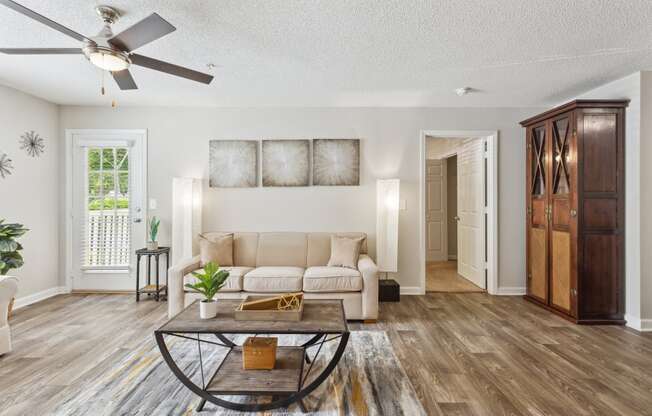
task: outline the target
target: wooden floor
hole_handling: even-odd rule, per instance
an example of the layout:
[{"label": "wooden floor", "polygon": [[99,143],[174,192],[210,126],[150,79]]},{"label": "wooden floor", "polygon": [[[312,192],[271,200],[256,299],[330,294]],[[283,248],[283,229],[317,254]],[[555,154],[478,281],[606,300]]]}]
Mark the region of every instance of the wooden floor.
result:
[{"label": "wooden floor", "polygon": [[[429,415],[652,415],[652,334],[641,334],[623,327],[605,326],[597,327],[575,326],[517,297],[494,297],[484,294],[461,294],[434,293],[424,296],[402,297],[401,303],[383,303],[378,324],[350,323],[351,330],[386,330],[397,354]],[[47,415],[52,406],[82,390],[87,380],[110,368],[115,357],[142,340],[142,334],[152,331],[165,321],[166,304],[147,301],[135,302],[132,295],[63,295],[20,310],[12,318],[15,352],[0,358],[0,414]]]},{"label": "wooden floor", "polygon": [[457,261],[442,261],[438,262],[426,262],[426,292],[472,293],[485,291],[457,273]]}]

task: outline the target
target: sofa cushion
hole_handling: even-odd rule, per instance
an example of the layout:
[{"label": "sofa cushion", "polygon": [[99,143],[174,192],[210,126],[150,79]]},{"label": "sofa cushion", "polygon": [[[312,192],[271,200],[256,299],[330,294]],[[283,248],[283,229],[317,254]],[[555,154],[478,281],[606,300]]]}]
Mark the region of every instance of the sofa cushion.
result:
[{"label": "sofa cushion", "polygon": [[303,281],[303,290],[306,292],[332,292],[355,291],[361,291],[363,287],[363,280],[360,272],[356,270],[344,267],[315,266],[305,270]]},{"label": "sofa cushion", "polygon": [[367,237],[365,233],[359,232],[341,232],[335,233],[315,232],[307,233],[307,267],[318,266],[326,266],[331,254],[331,236],[335,235],[339,237],[360,238],[363,238],[360,250],[360,254],[367,254]]},{"label": "sofa cushion", "polygon": [[289,266],[305,268],[306,264],[307,242],[307,238],[306,233],[286,232],[268,232],[259,234],[258,243],[256,265],[257,267],[274,266]]},{"label": "sofa cushion", "polygon": [[363,238],[356,238],[340,237],[333,235],[331,238],[331,255],[327,265],[331,267],[345,267],[357,270],[357,264],[360,253],[360,249]]},{"label": "sofa cushion", "polygon": [[304,272],[304,268],[300,267],[294,267],[276,266],[274,267],[259,267],[245,274],[243,284],[244,290],[251,292],[293,292],[302,290],[302,280]]},{"label": "sofa cushion", "polygon": [[[223,267],[222,269],[229,271],[229,276],[224,286],[219,290],[222,292],[237,292],[243,290],[243,276],[247,273],[254,269],[251,267]],[[184,275],[184,290],[189,291],[185,287],[186,283],[194,284],[198,279],[191,273]],[[202,270],[203,269],[199,269],[195,271]]]},{"label": "sofa cushion", "polygon": [[228,233],[218,234],[212,233],[210,236],[202,234],[198,236],[200,252],[200,263],[202,266],[210,262],[212,262],[222,267],[233,266],[233,233]]}]

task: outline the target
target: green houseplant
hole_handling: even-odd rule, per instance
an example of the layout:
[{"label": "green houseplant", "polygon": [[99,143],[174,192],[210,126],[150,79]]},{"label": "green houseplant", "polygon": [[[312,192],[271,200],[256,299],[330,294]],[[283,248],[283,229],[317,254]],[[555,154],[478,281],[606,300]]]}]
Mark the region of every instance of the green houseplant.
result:
[{"label": "green houseplant", "polygon": [[157,238],[160,222],[160,220],[154,215],[150,220],[148,225],[149,227],[149,240],[147,243],[147,250],[154,250],[158,249],[158,245]]},{"label": "green houseplant", "polygon": [[[16,241],[16,239],[22,236],[29,230],[21,224],[13,223],[5,223],[3,219],[0,219],[0,275],[7,275],[10,270],[22,267],[23,263],[23,258],[19,251],[23,249],[21,244]],[[11,315],[13,304],[13,298],[9,305],[8,313]]]},{"label": "green houseplant", "polygon": [[202,270],[191,273],[198,281],[193,284],[187,283],[185,287],[202,295],[205,297],[200,302],[200,319],[206,319],[214,318],[217,314],[217,303],[214,298],[218,291],[224,286],[229,275],[227,270],[220,269],[219,265],[209,261]]}]

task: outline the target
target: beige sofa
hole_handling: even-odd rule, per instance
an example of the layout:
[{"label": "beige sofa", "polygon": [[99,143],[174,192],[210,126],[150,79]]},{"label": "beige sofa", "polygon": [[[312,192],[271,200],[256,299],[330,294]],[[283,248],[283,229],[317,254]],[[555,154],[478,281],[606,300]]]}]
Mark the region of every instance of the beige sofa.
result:
[{"label": "beige sofa", "polygon": [[[347,320],[376,320],[378,315],[378,270],[373,260],[368,256],[366,238],[362,244],[357,270],[340,267],[329,267],[331,233],[268,232],[260,233],[241,233],[235,232],[233,244],[233,267],[224,267],[231,272],[227,282],[218,294],[217,298],[241,299],[248,295],[267,295],[275,293],[303,291],[306,299],[342,299]],[[199,255],[193,258],[183,260],[169,268],[168,283],[168,313],[171,318],[200,296],[184,289],[184,284],[194,279],[191,273],[200,267]],[[362,233],[334,233],[339,236],[361,237],[366,235]],[[203,233],[209,239],[212,233]]]}]

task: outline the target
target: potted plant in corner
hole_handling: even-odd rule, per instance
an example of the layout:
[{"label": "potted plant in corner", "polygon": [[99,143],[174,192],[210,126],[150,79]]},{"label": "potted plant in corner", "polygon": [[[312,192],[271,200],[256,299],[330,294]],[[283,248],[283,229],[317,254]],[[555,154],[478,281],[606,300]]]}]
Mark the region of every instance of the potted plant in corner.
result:
[{"label": "potted plant in corner", "polygon": [[[29,230],[21,224],[15,224],[4,223],[4,220],[0,219],[0,275],[6,275],[12,269],[18,269],[24,264],[23,259],[19,251],[23,249],[22,245],[15,240],[22,236]],[[8,315],[11,315],[14,300],[12,298],[8,308]]]},{"label": "potted plant in corner", "polygon": [[158,245],[157,238],[160,221],[155,215],[149,220],[149,236],[150,238],[146,246],[147,250],[158,250]]},{"label": "potted plant in corner", "polygon": [[208,262],[204,267],[202,271],[192,273],[197,280],[194,284],[187,283],[184,287],[201,294],[205,297],[200,302],[200,319],[209,319],[214,318],[217,314],[217,303],[214,297],[219,290],[224,286],[229,275],[228,271],[219,268],[219,266],[212,262]]}]

